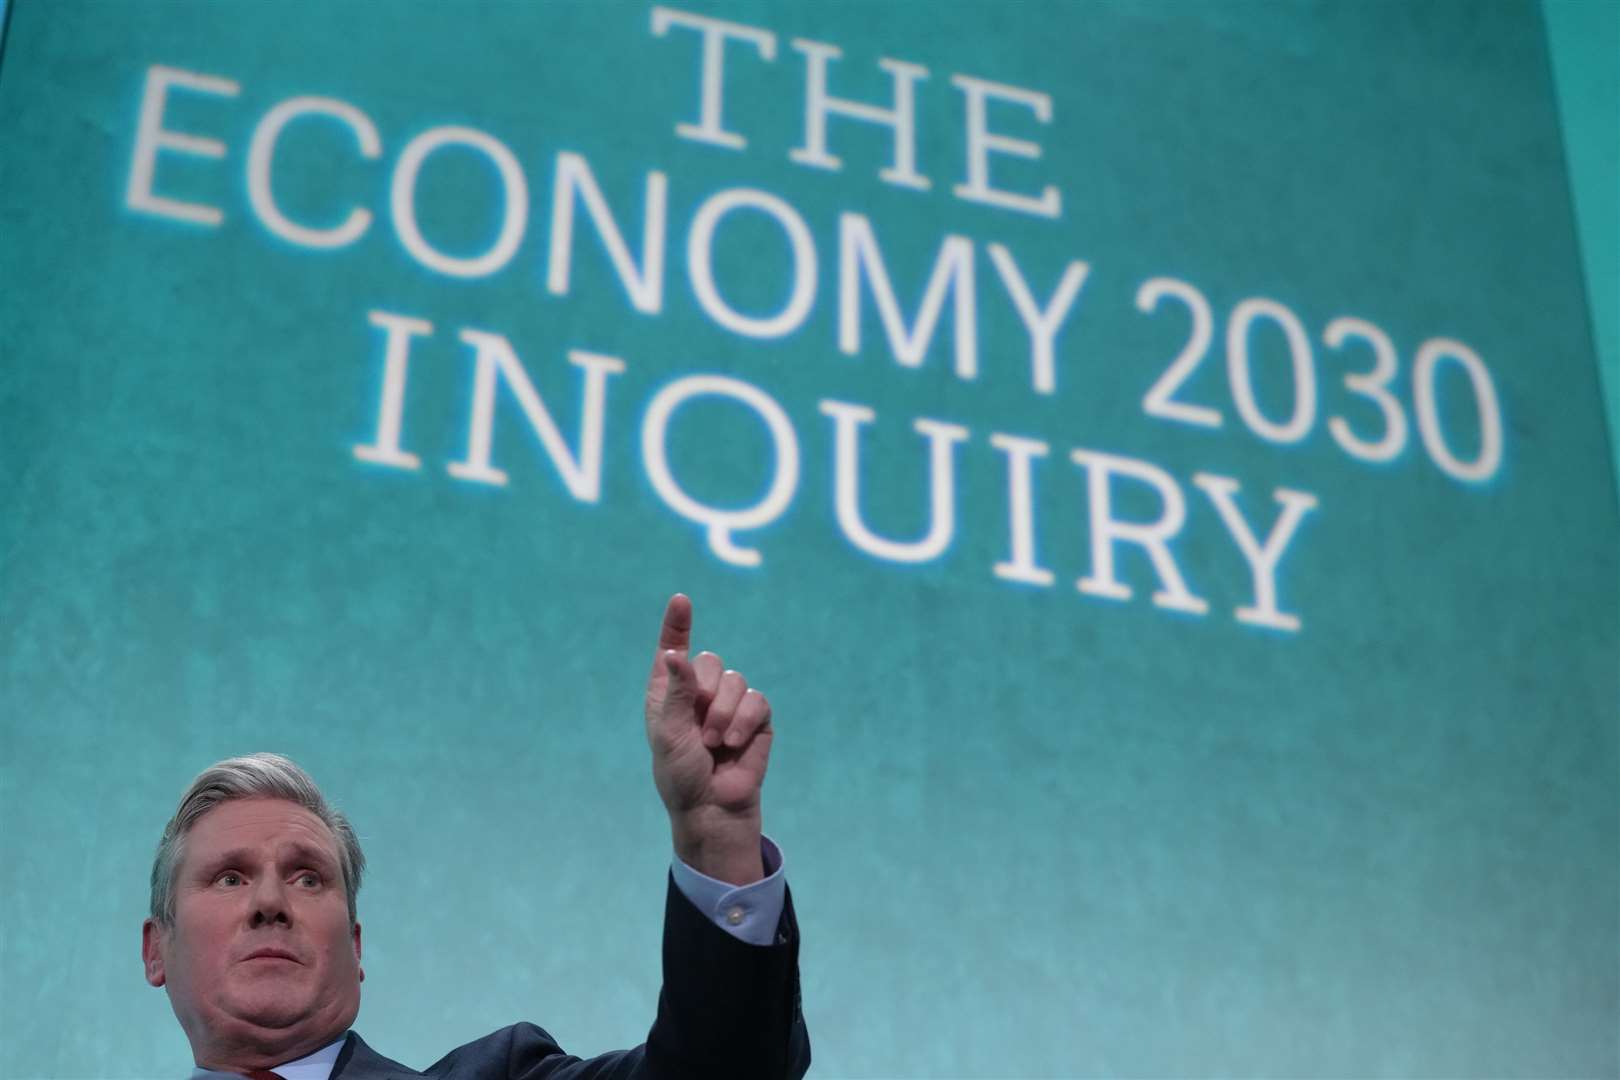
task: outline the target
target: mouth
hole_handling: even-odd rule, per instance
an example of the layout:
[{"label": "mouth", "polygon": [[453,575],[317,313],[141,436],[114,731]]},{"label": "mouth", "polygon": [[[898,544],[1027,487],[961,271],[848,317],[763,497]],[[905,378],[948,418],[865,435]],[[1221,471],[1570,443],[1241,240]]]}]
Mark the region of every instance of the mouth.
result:
[{"label": "mouth", "polygon": [[265,948],[254,951],[243,958],[244,962],[255,961],[278,961],[294,963],[302,963],[292,954],[284,950],[273,948]]}]

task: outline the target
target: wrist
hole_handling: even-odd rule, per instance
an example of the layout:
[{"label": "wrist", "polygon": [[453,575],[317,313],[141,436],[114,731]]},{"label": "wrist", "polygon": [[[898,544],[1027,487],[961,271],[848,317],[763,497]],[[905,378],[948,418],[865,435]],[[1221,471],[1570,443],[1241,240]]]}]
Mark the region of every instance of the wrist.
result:
[{"label": "wrist", "polygon": [[761,819],[757,810],[739,814],[725,813],[708,808],[708,812],[696,811],[671,816],[672,839],[676,856],[684,863],[706,876],[734,885],[752,884],[766,877],[761,844]]}]

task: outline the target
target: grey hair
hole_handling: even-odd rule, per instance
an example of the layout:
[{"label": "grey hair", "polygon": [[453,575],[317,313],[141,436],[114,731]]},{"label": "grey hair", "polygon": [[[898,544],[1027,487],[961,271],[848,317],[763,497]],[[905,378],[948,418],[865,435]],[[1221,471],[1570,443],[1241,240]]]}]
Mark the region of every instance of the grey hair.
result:
[{"label": "grey hair", "polygon": [[357,897],[365,862],[357,836],[346,817],[328,804],[310,776],[290,759],[273,753],[258,753],[222,760],[202,771],[187,788],[173,817],[166,823],[151,871],[151,917],[162,926],[172,926],[176,912],[175,879],[183,860],[185,836],[203,815],[224,802],[247,798],[275,798],[290,801],[309,811],[329,828],[336,841],[351,924],[356,921]]}]

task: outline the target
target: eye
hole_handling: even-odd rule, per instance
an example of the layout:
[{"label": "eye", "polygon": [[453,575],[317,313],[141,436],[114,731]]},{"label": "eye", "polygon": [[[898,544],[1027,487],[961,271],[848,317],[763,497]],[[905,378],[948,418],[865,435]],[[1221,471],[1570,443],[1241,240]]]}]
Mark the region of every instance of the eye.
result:
[{"label": "eye", "polygon": [[221,885],[233,887],[242,884],[242,879],[240,875],[233,871],[227,871],[219,876],[216,883]]},{"label": "eye", "polygon": [[318,874],[306,871],[298,876],[297,880],[299,884],[307,888],[318,888],[321,884],[321,879]]}]

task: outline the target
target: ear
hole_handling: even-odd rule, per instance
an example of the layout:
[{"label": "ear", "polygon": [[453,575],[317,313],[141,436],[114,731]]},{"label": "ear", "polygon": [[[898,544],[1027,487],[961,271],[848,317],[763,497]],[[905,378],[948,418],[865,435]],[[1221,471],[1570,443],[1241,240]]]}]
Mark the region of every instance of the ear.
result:
[{"label": "ear", "polygon": [[160,987],[165,986],[166,978],[162,950],[162,941],[163,929],[152,917],[143,921],[142,932],[142,955],[146,979],[151,986]]},{"label": "ear", "polygon": [[353,945],[357,966],[359,981],[363,982],[365,977],[363,969],[360,965],[362,951],[361,938],[361,924],[358,922],[354,922],[352,933]]}]

